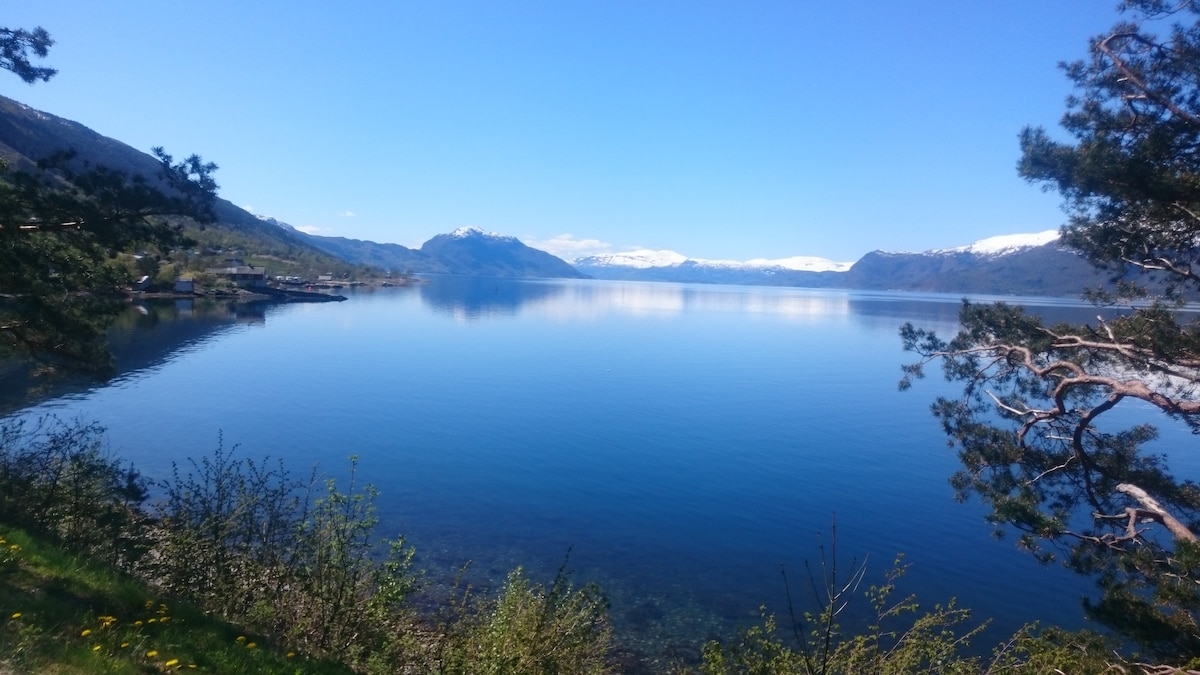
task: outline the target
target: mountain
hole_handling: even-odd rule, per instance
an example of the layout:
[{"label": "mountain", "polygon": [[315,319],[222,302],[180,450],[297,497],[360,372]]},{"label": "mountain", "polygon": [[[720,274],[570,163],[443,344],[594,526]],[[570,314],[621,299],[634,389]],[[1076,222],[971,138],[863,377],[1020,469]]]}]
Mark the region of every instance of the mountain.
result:
[{"label": "mountain", "polygon": [[548,253],[527,246],[514,237],[485,232],[477,227],[460,228],[451,233],[434,236],[416,250],[396,244],[383,244],[362,240],[304,234],[270,217],[265,220],[291,230],[314,246],[345,261],[395,271],[476,276],[561,278],[580,278],[584,276],[568,263]]},{"label": "mountain", "polygon": [[1059,246],[1056,230],[1033,234],[994,237],[961,247],[915,253],[874,251],[863,256],[846,274],[843,284],[846,288],[965,293],[1058,296],[1076,295],[1084,288],[1106,285],[1105,276],[1076,254]]},{"label": "mountain", "polygon": [[431,263],[419,252],[397,244],[384,244],[342,237],[334,237],[310,235],[272,217],[261,216],[257,217],[264,222],[287,230],[310,245],[340,260],[353,264],[365,265],[387,271],[440,271],[444,270],[424,269]]},{"label": "mountain", "polygon": [[575,261],[576,268],[592,277],[603,279],[763,285],[963,293],[1061,296],[1078,294],[1084,287],[1104,285],[1105,279],[1085,261],[1059,246],[1056,230],[1038,233],[998,236],[955,248],[913,253],[872,251],[853,264],[839,263],[820,258],[802,257],[741,262],[692,259],[672,251],[638,251],[581,258]]},{"label": "mountain", "polygon": [[527,246],[514,237],[488,233],[476,227],[462,227],[449,234],[436,235],[421,246],[420,252],[444,267],[451,274],[470,274],[492,276],[523,276],[565,278],[580,278],[584,276],[568,263],[548,253]]},{"label": "mountain", "polygon": [[598,255],[575,259],[574,266],[582,273],[601,279],[663,281],[686,283],[705,283],[821,287],[835,285],[840,273],[850,268],[850,263],[838,263],[822,258],[800,256],[778,260],[756,259],[744,262],[721,260],[692,259],[671,250],[643,250],[624,253]]}]

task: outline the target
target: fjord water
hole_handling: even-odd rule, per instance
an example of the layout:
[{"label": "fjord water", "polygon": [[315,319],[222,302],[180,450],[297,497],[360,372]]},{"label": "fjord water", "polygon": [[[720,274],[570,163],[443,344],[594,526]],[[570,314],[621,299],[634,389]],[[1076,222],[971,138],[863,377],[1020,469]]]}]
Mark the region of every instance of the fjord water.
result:
[{"label": "fjord water", "polygon": [[[836,515],[839,571],[869,556],[868,583],[878,581],[900,551],[910,567],[901,590],[917,593],[927,608],[956,596],[959,604],[995,621],[995,637],[1035,618],[1078,628],[1086,582],[1016,551],[1012,539],[993,540],[978,503],[956,504],[947,481],[957,462],[928,409],[933,396],[951,390],[935,376],[902,394],[896,385],[904,361],[896,329],[905,321],[952,333],[959,299],[949,296],[588,281],[533,281],[439,277],[414,287],[353,292],[346,303],[283,305],[232,315],[208,332],[185,331],[184,347],[147,360],[144,348],[124,351],[129,370],[108,385],[38,403],[17,414],[92,418],[107,426],[113,450],[152,477],[166,477],[172,462],[213,452],[220,434],[243,455],[280,457],[301,476],[316,462],[324,474],[344,480],[350,454],[359,457],[360,476],[379,487],[383,529],[406,535],[432,580],[447,580],[468,561],[475,584],[497,584],[510,569],[521,564],[539,580],[551,577],[569,550],[576,581],[599,581],[609,596],[619,635],[657,661],[664,653],[688,656],[707,638],[727,635],[757,619],[759,605],[785,612],[781,564],[785,565],[800,608],[807,608],[805,560],[816,570],[832,549],[831,522]],[[168,306],[160,319],[132,331],[149,335],[169,323],[187,324],[200,313]],[[1038,310],[1087,318],[1087,307],[1045,305]]]}]

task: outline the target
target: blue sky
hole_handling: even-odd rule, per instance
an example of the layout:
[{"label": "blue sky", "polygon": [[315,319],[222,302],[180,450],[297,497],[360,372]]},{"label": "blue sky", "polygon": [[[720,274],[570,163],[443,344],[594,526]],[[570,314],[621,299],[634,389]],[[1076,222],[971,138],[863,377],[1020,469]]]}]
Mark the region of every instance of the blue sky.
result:
[{"label": "blue sky", "polygon": [[921,250],[961,245],[990,236],[1057,228],[1064,220],[1057,197],[1016,177],[1017,133],[1026,123],[1056,127],[1069,87],[1056,62],[1083,57],[1087,39],[1116,23],[1115,3],[1104,0],[907,0],[712,2],[706,0],[493,2],[266,1],[42,0],[8,4],[4,26],[46,28],[57,42],[45,63],[61,70],[52,81],[28,87],[12,76],[0,78],[0,93],[145,150],[160,144],[177,156],[197,153],[217,163],[223,198],[315,233],[416,246],[433,235],[470,225],[515,236],[564,256],[639,248],[672,249],[696,258],[750,259],[810,255],[851,262],[870,250]]}]

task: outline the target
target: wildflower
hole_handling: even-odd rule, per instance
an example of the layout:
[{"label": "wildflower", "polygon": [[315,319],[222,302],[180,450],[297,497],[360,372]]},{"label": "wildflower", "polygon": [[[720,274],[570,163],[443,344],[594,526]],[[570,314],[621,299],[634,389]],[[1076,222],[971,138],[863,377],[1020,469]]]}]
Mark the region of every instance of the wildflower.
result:
[{"label": "wildflower", "polygon": [[144,605],[146,610],[152,609],[154,605],[154,600],[147,600]]},{"label": "wildflower", "polygon": [[246,637],[243,635],[236,637],[236,642],[240,643],[244,643],[246,641]]},{"label": "wildflower", "polygon": [[163,664],[165,668],[170,668],[179,665],[180,662],[179,659],[171,659]]},{"label": "wildflower", "polygon": [[81,637],[86,637],[92,633],[93,632],[89,629],[85,629],[80,633]]},{"label": "wildflower", "polygon": [[164,616],[159,619],[160,624],[161,623],[166,623],[170,621],[171,617],[167,616]]},{"label": "wildflower", "polygon": [[251,642],[246,645],[248,650],[249,649],[255,649],[257,648],[257,644],[255,642]]},{"label": "wildflower", "polygon": [[290,659],[293,658],[294,658],[295,654],[294,652],[289,652],[286,654],[286,658]]},{"label": "wildflower", "polygon": [[155,650],[151,650],[146,652],[146,657],[149,658],[153,658],[157,657],[159,651]]},{"label": "wildflower", "polygon": [[136,620],[133,624],[137,627],[141,627],[143,624],[144,623],[140,620]]},{"label": "wildflower", "polygon": [[108,628],[117,622],[117,617],[109,615],[99,616],[99,621],[102,628]]},{"label": "wildflower", "polygon": [[21,618],[22,614],[21,612],[16,612],[11,615],[12,619],[16,620]]},{"label": "wildflower", "polygon": [[120,648],[123,649],[127,648],[131,645],[130,644],[129,642],[123,642],[120,644]]},{"label": "wildflower", "polygon": [[96,644],[92,647],[92,651],[95,652],[99,651],[101,649],[101,645],[100,644]]},{"label": "wildflower", "polygon": [[16,544],[13,544],[9,546],[10,550],[15,552],[20,550],[20,546]]},{"label": "wildflower", "polygon": [[148,625],[149,624],[152,624],[157,622],[157,618],[151,618],[147,620]]}]

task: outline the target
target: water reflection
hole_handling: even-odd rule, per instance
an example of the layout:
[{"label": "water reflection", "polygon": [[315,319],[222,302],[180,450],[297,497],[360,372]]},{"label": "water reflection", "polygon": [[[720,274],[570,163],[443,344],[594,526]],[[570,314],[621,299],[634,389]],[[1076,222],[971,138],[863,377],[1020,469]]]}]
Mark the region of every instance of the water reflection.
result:
[{"label": "water reflection", "polygon": [[[946,334],[956,330],[963,296],[954,294],[879,292],[832,289],[820,289],[586,280],[533,280],[440,276],[427,278],[419,290],[422,301],[437,312],[470,321],[499,317],[542,316],[559,321],[590,321],[611,315],[670,317],[696,311],[780,317],[801,323],[824,322],[837,317],[851,319],[864,328],[894,332],[905,320]],[[1097,310],[1089,304],[1062,299],[986,296],[971,297],[974,302],[1004,301],[1025,306],[1031,314],[1043,315],[1050,322],[1063,321],[1083,323],[1095,320]]]},{"label": "water reflection", "polygon": [[133,377],[142,372],[159,367],[180,353],[193,349],[242,325],[264,325],[268,308],[262,303],[239,303],[223,300],[180,298],[176,299],[140,299],[133,302],[115,318],[107,333],[108,345],[113,357],[114,368],[112,377],[106,380],[80,375],[70,375],[50,380],[32,377],[32,365],[21,362],[0,363],[0,416],[48,399],[82,393]]},{"label": "water reflection", "polygon": [[543,302],[552,297],[561,294],[563,290],[561,286],[551,283],[523,282],[499,278],[451,276],[426,277],[427,282],[419,286],[421,300],[434,311],[468,321],[499,316],[514,316],[520,313],[522,307],[531,303]]}]

